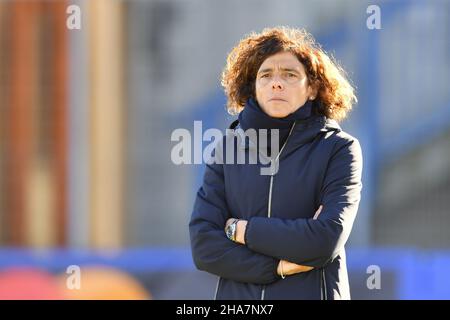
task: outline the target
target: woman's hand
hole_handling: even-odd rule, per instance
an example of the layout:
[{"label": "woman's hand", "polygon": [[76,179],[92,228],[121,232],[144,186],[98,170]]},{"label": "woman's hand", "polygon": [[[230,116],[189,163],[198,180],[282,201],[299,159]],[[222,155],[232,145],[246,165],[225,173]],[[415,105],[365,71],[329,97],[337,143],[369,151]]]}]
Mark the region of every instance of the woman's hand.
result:
[{"label": "woman's hand", "polygon": [[278,263],[277,271],[278,275],[282,275],[284,276],[291,275],[299,273],[311,271],[313,269],[315,269],[313,267],[296,264],[285,260],[280,260],[279,265]]},{"label": "woman's hand", "polygon": [[[284,260],[280,260],[279,265],[278,263],[277,271],[278,275],[282,275],[284,276],[291,275],[299,273],[311,271],[311,270],[315,268],[311,267],[297,264]],[[324,205],[320,205],[320,206],[313,216],[313,219],[316,220],[321,212]]]}]

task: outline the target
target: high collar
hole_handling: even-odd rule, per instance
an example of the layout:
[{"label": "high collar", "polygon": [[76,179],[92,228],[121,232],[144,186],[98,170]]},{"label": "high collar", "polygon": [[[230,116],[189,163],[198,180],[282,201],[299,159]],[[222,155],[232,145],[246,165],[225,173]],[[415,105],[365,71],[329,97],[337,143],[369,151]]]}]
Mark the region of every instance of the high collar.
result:
[{"label": "high collar", "polygon": [[312,114],[312,103],[309,99],[304,105],[300,107],[294,112],[283,118],[275,118],[270,116],[264,112],[258,103],[254,98],[249,98],[242,112],[240,113],[238,118],[242,129],[246,130],[250,129],[254,129],[257,131],[263,129],[267,130],[268,138],[268,149],[270,150],[271,137],[274,133],[274,129],[278,129],[278,142],[279,146],[283,145],[289,134],[289,132],[295,121],[305,120],[311,118]]},{"label": "high collar", "polygon": [[238,119],[241,125],[242,129],[246,130],[251,128],[256,130],[263,129],[270,129],[289,130],[294,122],[297,120],[303,120],[312,116],[312,103],[309,99],[304,105],[300,107],[294,112],[283,118],[275,118],[270,116],[263,111],[256,100],[253,98],[249,98],[243,110],[239,115]]},{"label": "high collar", "polygon": [[[252,106],[252,108],[247,109],[248,111],[252,110],[251,113],[262,112],[265,114],[256,116],[261,119],[267,117],[271,120],[256,121],[260,128],[265,124],[266,124],[266,129],[274,128],[279,129],[281,140],[279,146],[281,149],[282,144],[289,134],[290,129],[292,128],[292,132],[280,157],[280,159],[287,156],[306,143],[310,142],[320,134],[332,131],[341,131],[342,129],[336,120],[328,118],[325,116],[318,113],[316,103],[311,103],[300,108],[297,111],[309,106],[309,115],[307,109],[304,109],[303,116],[295,115],[298,118],[294,120],[291,119],[287,120],[286,118],[278,119],[270,117],[261,110],[259,106],[256,104],[259,110],[254,110],[255,104],[252,105],[253,101],[249,101],[246,106]],[[249,124],[248,124],[246,115],[251,112],[248,112],[244,114],[245,108],[239,115],[238,121],[235,123],[239,123],[239,127],[244,130],[251,128]],[[240,148],[247,149],[251,147],[256,147],[258,141],[251,141],[251,139],[240,139]],[[272,127],[267,127],[272,123]],[[257,129],[254,125],[253,129]],[[239,134],[243,134],[241,131]]]},{"label": "high collar", "polygon": [[340,126],[336,120],[328,118],[325,115],[316,114],[311,117],[304,120],[296,121],[292,133],[287,142],[285,148],[280,156],[280,159],[284,158],[297,149],[302,146],[312,141],[317,137],[324,134],[329,132],[334,131],[338,132],[342,130]]}]

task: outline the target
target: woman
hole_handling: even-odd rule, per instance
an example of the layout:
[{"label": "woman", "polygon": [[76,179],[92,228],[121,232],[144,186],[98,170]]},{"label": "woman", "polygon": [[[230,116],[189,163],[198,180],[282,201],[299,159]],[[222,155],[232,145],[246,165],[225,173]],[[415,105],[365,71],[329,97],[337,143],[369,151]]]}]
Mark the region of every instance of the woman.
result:
[{"label": "woman", "polygon": [[[197,194],[189,226],[193,259],[197,268],[219,276],[214,299],[350,299],[350,295],[344,246],[349,236],[357,212],[361,192],[362,156],[359,141],[341,129],[338,122],[346,117],[356,99],[354,92],[343,71],[315,42],[311,35],[303,30],[280,27],[263,30],[260,34],[251,34],[240,42],[230,53],[221,79],[228,99],[227,105],[229,113],[239,113],[238,119],[230,127],[245,130],[267,130],[271,142],[269,147],[277,153],[270,156],[276,163],[276,169],[269,175],[261,174],[261,164],[211,163],[207,164],[202,185]],[[250,153],[252,142],[259,147],[264,146],[262,139],[245,139],[243,153]],[[239,134],[230,131],[221,142],[225,144],[239,140]]]}]

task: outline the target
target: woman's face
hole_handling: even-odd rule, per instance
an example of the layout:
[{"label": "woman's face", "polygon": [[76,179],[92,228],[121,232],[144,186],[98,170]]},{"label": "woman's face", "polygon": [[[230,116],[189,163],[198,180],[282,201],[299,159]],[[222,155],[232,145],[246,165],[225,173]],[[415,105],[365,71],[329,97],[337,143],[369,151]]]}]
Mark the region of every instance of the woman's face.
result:
[{"label": "woman's face", "polygon": [[295,55],[289,52],[280,52],[269,57],[264,61],[257,72],[255,88],[256,90],[256,98],[263,111],[270,116],[276,118],[283,118],[294,112],[305,104],[308,99],[314,99],[317,92],[309,84],[303,64],[299,61]]}]

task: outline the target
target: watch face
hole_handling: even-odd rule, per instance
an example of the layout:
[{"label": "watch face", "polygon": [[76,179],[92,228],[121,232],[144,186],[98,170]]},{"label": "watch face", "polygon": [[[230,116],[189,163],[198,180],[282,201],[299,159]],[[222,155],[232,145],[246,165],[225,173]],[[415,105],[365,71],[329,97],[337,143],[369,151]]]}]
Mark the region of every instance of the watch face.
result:
[{"label": "watch face", "polygon": [[229,225],[226,230],[226,234],[229,239],[232,239],[233,233],[232,229],[232,225]]},{"label": "watch face", "polygon": [[234,241],[234,236],[236,225],[234,222],[232,223],[228,226],[226,230],[226,234],[229,239]]}]

